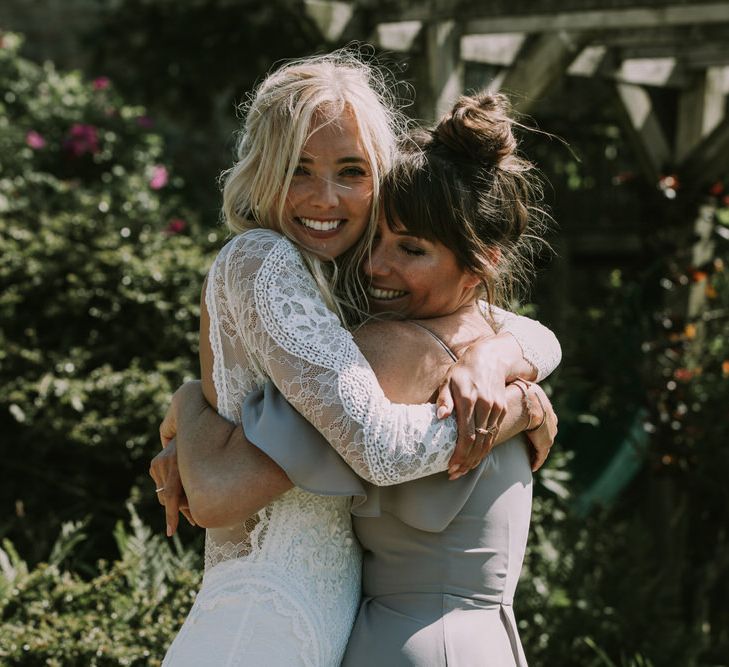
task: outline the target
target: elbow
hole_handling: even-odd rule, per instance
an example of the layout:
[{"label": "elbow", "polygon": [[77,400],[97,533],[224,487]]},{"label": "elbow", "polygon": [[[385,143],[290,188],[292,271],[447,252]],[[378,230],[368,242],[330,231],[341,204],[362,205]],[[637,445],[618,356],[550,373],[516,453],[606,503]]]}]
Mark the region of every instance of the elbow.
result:
[{"label": "elbow", "polygon": [[216,495],[213,489],[206,485],[203,480],[196,479],[194,484],[185,484],[185,488],[188,504],[190,514],[195,523],[202,528],[216,528],[224,525],[221,513],[220,503],[216,499]]},{"label": "elbow", "polygon": [[207,529],[223,527],[227,524],[219,508],[211,498],[198,496],[191,494],[188,496],[189,510],[193,520],[197,526]]}]

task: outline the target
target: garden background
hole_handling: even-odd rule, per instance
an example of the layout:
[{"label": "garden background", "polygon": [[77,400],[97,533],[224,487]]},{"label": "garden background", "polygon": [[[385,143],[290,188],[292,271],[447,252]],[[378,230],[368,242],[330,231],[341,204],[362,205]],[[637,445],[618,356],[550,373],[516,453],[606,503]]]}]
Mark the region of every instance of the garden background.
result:
[{"label": "garden background", "polygon": [[[201,575],[201,534],[186,524],[172,541],[163,537],[163,518],[146,471],[159,443],[156,430],[174,388],[197,373],[198,296],[206,269],[228,234],[219,221],[217,175],[231,163],[236,104],[276,61],[331,49],[312,16],[291,0],[261,2],[143,0],[12,1],[0,9],[0,379],[0,539],[0,665],[157,665],[190,606]],[[560,417],[560,435],[547,466],[535,476],[534,514],[528,553],[515,605],[526,652],[533,666],[729,666],[729,549],[727,544],[729,408],[729,177],[689,192],[675,173],[645,179],[615,100],[604,80],[564,78],[547,91],[526,122],[564,140],[533,132],[523,137],[524,150],[538,163],[549,183],[547,197],[557,224],[551,240],[556,256],[544,258],[526,311],[554,328],[563,345],[562,367],[546,383]],[[691,260],[691,225],[697,214],[709,224],[712,253],[699,265]],[[417,79],[418,51],[406,57],[369,50],[406,82]],[[477,85],[484,72],[472,67],[464,76],[468,88]],[[688,291],[702,298],[690,315],[683,307]]]}]

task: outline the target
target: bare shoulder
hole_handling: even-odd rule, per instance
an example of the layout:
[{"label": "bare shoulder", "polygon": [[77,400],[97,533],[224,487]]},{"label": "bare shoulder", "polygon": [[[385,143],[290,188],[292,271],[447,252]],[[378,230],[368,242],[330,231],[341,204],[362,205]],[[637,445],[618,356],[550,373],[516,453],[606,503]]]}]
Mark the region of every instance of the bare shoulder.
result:
[{"label": "bare shoulder", "polygon": [[450,366],[451,360],[433,338],[421,328],[405,321],[372,321],[358,329],[353,335],[360,349],[372,367],[383,389],[390,400],[403,403],[420,403],[429,401]]}]

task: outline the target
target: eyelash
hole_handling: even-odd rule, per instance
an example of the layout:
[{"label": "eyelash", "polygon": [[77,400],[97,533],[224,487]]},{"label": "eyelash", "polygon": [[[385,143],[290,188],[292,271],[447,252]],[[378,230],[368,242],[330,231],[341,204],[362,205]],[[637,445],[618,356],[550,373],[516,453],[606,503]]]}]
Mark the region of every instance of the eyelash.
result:
[{"label": "eyelash", "polygon": [[404,245],[400,245],[401,249],[408,255],[413,256],[421,256],[425,255],[425,251],[421,249],[414,249]]}]

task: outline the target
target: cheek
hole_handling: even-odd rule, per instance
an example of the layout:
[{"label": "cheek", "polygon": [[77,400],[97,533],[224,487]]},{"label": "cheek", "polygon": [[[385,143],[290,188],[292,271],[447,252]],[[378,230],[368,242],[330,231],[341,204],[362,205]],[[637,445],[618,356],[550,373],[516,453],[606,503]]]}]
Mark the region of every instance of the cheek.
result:
[{"label": "cheek", "polygon": [[352,210],[356,210],[359,215],[369,215],[371,209],[373,198],[373,189],[371,183],[363,183],[352,187],[352,188],[349,192],[349,205]]}]

